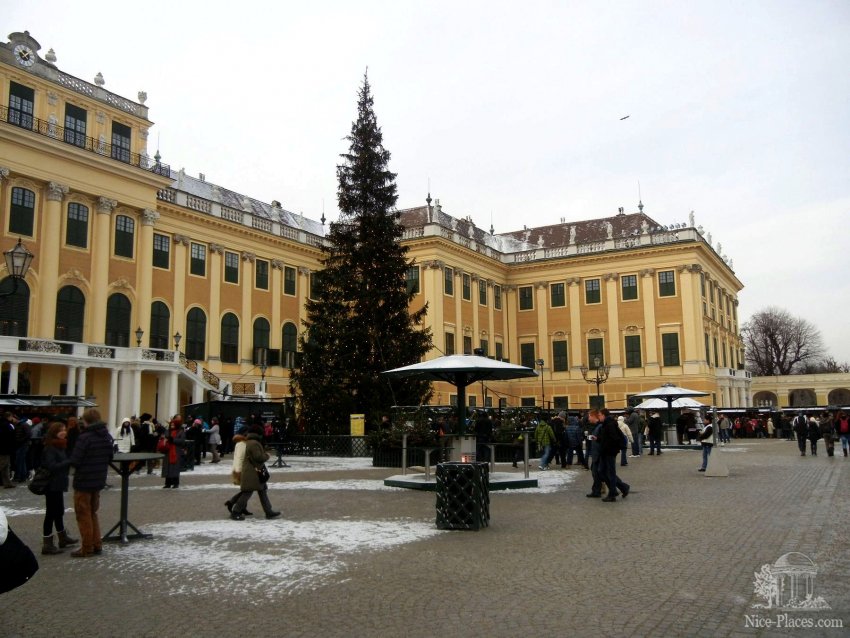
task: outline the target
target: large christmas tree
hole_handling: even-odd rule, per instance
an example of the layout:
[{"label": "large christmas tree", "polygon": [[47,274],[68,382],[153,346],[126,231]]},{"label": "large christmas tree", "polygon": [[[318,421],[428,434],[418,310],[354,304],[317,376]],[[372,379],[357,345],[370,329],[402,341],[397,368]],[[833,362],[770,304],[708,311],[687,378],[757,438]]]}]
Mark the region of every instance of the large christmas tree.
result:
[{"label": "large christmas tree", "polygon": [[406,257],[407,249],[399,244],[403,232],[395,206],[397,200],[396,175],[388,170],[389,152],[383,147],[381,130],[376,121],[368,77],[364,76],[358,102],[358,116],[347,139],[350,144],[349,151],[341,155],[343,162],[337,166],[340,220],[330,225],[322,268],[314,275],[310,297],[306,303],[307,317],[300,341],[302,353],[300,366],[293,371],[292,384],[310,433],[348,434],[351,414],[366,414],[367,423],[374,423],[394,405],[418,405],[430,397],[430,383],[416,380],[390,380],[380,373],[389,369],[418,362],[431,348],[431,332],[420,327],[427,308],[411,313],[408,307],[414,293],[407,288],[406,275],[411,263]]}]

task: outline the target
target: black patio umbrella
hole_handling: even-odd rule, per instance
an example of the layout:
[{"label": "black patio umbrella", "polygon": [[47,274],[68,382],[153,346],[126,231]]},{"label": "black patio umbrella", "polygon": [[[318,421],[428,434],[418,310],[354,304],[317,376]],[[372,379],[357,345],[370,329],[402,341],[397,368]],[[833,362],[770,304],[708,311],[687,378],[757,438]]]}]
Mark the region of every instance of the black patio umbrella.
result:
[{"label": "black patio umbrella", "polygon": [[634,396],[647,399],[654,398],[666,401],[668,410],[668,426],[672,424],[672,405],[675,400],[686,397],[709,396],[708,392],[692,390],[677,386],[671,383],[667,383],[650,391],[638,393]]},{"label": "black patio umbrella", "polygon": [[449,355],[415,364],[386,371],[382,373],[396,378],[412,377],[447,382],[457,387],[458,405],[458,418],[461,434],[465,434],[466,422],[466,386],[478,381],[503,380],[538,376],[538,372],[530,368],[475,355]]}]

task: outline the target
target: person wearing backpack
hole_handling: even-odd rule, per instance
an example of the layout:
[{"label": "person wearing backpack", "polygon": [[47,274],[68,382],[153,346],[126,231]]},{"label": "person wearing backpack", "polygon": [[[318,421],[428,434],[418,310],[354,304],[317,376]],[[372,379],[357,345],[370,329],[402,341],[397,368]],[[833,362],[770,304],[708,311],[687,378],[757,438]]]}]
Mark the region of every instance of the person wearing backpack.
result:
[{"label": "person wearing backpack", "polygon": [[834,450],[835,428],[832,414],[828,411],[824,411],[819,421],[820,434],[824,441],[827,453],[830,457],[834,456]]},{"label": "person wearing backpack", "polygon": [[843,410],[838,412],[836,419],[836,433],[840,438],[844,458],[848,457],[848,449],[850,449],[850,419]]}]

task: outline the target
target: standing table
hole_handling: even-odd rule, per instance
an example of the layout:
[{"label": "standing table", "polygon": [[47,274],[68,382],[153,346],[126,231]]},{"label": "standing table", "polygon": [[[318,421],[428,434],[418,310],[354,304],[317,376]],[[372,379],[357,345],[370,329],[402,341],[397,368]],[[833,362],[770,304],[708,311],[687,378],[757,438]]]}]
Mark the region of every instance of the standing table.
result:
[{"label": "standing table", "polygon": [[[130,539],[147,539],[152,538],[152,534],[146,534],[142,532],[128,520],[128,502],[129,480],[130,475],[135,468],[135,464],[139,464],[147,461],[161,459],[164,455],[157,453],[115,453],[110,465],[121,477],[121,500],[120,519],[103,537],[103,541],[119,541],[123,544],[128,544]],[[126,530],[129,525],[136,533],[128,535]],[[112,534],[117,530],[121,532],[117,535]]]}]

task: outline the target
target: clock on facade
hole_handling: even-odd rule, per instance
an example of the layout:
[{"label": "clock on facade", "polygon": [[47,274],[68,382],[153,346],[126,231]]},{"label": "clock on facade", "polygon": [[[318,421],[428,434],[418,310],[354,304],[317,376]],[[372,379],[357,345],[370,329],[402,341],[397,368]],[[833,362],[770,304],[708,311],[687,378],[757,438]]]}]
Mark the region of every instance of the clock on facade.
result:
[{"label": "clock on facade", "polygon": [[21,66],[28,67],[32,66],[34,64],[36,56],[34,51],[28,46],[24,44],[17,44],[14,49],[14,53],[16,60]]}]

